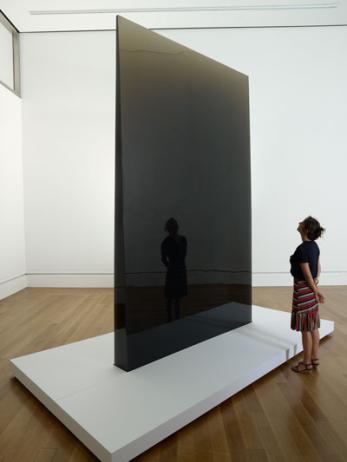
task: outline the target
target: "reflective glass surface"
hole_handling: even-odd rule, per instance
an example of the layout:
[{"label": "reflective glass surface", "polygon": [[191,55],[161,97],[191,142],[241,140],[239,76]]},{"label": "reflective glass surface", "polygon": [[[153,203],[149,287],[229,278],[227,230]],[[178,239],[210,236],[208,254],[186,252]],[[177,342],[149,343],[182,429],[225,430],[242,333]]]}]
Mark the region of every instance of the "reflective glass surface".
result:
[{"label": "reflective glass surface", "polygon": [[191,50],[125,19],[117,17],[116,211],[115,268],[115,366],[130,370],[245,324],[251,322],[251,201],[248,76]]}]

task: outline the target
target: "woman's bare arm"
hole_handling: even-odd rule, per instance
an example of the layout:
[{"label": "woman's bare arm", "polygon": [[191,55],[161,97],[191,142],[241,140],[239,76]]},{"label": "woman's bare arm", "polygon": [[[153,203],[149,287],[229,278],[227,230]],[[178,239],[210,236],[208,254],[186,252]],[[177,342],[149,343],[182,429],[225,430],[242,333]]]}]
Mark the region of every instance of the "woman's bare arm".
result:
[{"label": "woman's bare arm", "polygon": [[308,263],[300,263],[300,266],[306,281],[309,286],[315,294],[317,301],[321,303],[324,303],[324,297],[318,290],[318,288],[312,276],[309,265]]}]

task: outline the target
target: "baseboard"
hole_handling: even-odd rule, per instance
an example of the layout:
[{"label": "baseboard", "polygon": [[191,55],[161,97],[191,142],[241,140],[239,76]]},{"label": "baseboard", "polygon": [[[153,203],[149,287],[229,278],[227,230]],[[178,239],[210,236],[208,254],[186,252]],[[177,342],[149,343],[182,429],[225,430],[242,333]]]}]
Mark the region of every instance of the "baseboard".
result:
[{"label": "baseboard", "polygon": [[[32,273],[27,275],[27,287],[52,287],[103,288],[112,288],[114,283],[114,277],[112,273],[90,274],[68,274],[58,273],[54,274]],[[259,272],[252,275],[252,282],[254,287],[292,286],[294,280],[289,273],[263,273]],[[347,272],[323,272],[320,278],[320,285],[347,285]]]},{"label": "baseboard", "polygon": [[114,275],[106,273],[104,274],[65,274],[61,273],[53,274],[27,274],[29,288],[30,287],[49,287],[84,288],[112,288],[114,285]]},{"label": "baseboard", "polygon": [[12,295],[28,286],[27,276],[24,274],[22,274],[1,282],[0,283],[0,300]]},{"label": "baseboard", "polygon": [[[293,286],[293,279],[289,273],[267,273],[255,272],[252,276],[252,282],[254,287],[260,287],[289,286]],[[320,286],[329,285],[347,285],[347,271],[342,272],[323,272],[320,276]]]}]

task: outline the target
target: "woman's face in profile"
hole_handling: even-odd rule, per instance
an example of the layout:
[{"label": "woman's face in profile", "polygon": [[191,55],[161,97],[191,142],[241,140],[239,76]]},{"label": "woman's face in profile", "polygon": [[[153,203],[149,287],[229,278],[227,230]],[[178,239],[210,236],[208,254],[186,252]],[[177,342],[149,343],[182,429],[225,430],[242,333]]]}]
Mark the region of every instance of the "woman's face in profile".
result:
[{"label": "woman's face in profile", "polygon": [[298,225],[297,230],[300,234],[305,233],[304,222],[299,222]]}]

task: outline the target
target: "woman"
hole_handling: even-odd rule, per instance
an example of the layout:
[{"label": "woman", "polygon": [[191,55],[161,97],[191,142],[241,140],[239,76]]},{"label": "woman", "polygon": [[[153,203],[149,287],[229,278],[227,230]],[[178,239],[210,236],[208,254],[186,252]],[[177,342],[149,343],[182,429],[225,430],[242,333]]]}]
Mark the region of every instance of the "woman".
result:
[{"label": "woman", "polygon": [[177,222],[174,218],[170,218],[166,223],[165,228],[169,235],[164,239],[161,245],[161,259],[167,270],[165,284],[165,296],[167,300],[168,318],[169,323],[174,319],[178,319],[181,317],[180,308],[180,299],[187,295],[187,281],[185,260],[187,252],[187,242],[186,238],[178,233],[179,227]]},{"label": "woman", "polygon": [[318,291],[318,279],[321,271],[319,258],[320,252],[318,245],[315,241],[320,237],[325,230],[315,218],[309,216],[299,223],[298,230],[301,236],[303,242],[296,249],[294,253],[290,258],[291,268],[291,273],[294,278],[294,284],[293,301],[291,321],[291,329],[302,332],[303,352],[303,361],[299,361],[298,364],[292,367],[293,372],[306,372],[319,365],[319,329],[320,325],[319,310],[319,303],[324,303],[324,296]]}]

